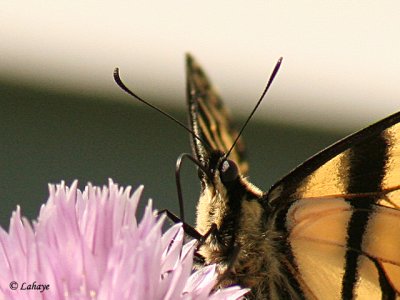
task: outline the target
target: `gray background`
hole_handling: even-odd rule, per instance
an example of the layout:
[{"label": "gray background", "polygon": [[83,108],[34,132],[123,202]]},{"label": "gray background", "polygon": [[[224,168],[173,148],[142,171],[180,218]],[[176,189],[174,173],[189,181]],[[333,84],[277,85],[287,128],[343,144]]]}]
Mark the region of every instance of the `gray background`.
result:
[{"label": "gray background", "polygon": [[[23,214],[30,219],[36,218],[41,204],[47,200],[47,183],[58,183],[63,179],[69,184],[75,179],[79,179],[79,184],[82,188],[88,181],[97,185],[107,184],[108,177],[122,185],[146,185],[142,205],[150,197],[154,199],[155,207],[159,209],[166,208],[178,212],[174,172],[176,158],[181,152],[190,152],[189,135],[185,131],[159,114],[132,100],[125,102],[111,101],[106,97],[92,97],[29,86],[25,86],[3,81],[0,85],[0,222],[3,227],[8,226],[10,216],[17,204],[21,205]],[[344,132],[325,131],[297,126],[253,120],[244,133],[250,164],[250,179],[264,191],[274,182],[306,158],[343,136]],[[183,189],[188,221],[193,222],[199,189],[195,166],[187,162],[183,168]],[[173,111],[163,107],[182,121],[186,121],[186,111]],[[238,117],[236,125],[239,126],[244,120]]]}]

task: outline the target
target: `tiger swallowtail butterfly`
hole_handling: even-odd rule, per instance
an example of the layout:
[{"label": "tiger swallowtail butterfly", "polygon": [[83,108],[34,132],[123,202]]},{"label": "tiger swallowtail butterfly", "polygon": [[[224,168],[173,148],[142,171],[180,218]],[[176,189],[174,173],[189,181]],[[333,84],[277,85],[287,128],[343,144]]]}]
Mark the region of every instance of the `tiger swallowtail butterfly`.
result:
[{"label": "tiger swallowtail butterfly", "polygon": [[216,264],[221,277],[218,286],[238,285],[252,289],[245,297],[254,299],[400,299],[400,113],[396,113],[366,128],[339,141],[308,159],[277,182],[265,193],[248,181],[248,165],[245,159],[243,142],[240,136],[232,150],[231,148],[238,135],[232,127],[226,108],[202,69],[191,56],[187,54],[187,94],[193,153],[201,167],[199,173],[201,190],[197,208],[196,231],[207,238],[202,242],[197,254],[205,265]]}]

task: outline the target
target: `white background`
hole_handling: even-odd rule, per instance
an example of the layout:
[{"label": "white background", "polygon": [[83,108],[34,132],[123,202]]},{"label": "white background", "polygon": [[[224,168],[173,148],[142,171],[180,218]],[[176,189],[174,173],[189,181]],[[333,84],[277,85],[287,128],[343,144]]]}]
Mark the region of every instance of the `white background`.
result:
[{"label": "white background", "polygon": [[[118,65],[127,84],[144,97],[165,108],[185,105],[184,84],[184,53],[190,51],[206,69],[228,104],[237,114],[247,115],[260,94],[277,59],[283,55],[284,63],[265,102],[255,117],[273,119],[329,128],[338,127],[361,127],[400,109],[400,37],[400,1],[179,1],[175,0],[165,1],[25,1],[2,1],[0,8],[0,78],[32,84],[39,84],[51,89],[62,89],[95,95],[106,95],[112,100],[128,100],[113,83],[111,74],[114,67]],[[171,99],[169,103],[158,103],[163,99]]]}]

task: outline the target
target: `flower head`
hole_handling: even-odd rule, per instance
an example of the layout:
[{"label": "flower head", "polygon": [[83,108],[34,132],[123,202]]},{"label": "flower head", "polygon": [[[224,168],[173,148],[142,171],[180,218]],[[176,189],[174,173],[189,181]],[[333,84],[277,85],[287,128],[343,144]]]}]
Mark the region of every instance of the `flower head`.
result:
[{"label": "flower head", "polygon": [[181,225],[175,225],[163,234],[162,229],[164,218],[157,218],[150,200],[145,210],[142,220],[138,223],[135,214],[143,187],[138,188],[133,194],[130,187],[124,189],[110,181],[108,187],[101,188],[88,185],[82,193],[77,187],[77,181],[67,188],[63,183],[49,186],[50,195],[46,204],[41,207],[38,220],[31,225],[21,214],[20,206],[12,215],[8,233],[0,227],[0,299],[184,299],[239,299],[248,291],[237,287],[232,287],[212,292],[217,276],[214,266],[207,266],[192,274],[192,266],[195,241],[184,244],[184,235]]}]

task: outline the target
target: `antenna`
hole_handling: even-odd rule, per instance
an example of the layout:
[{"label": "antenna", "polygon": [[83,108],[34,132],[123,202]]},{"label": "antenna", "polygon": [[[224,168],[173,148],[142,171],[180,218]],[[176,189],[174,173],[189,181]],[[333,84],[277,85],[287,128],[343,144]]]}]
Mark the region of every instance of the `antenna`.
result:
[{"label": "antenna", "polygon": [[195,138],[199,140],[207,148],[207,144],[192,130],[171,115],[160,109],[154,105],[143,99],[130,90],[122,81],[119,74],[119,68],[115,68],[113,74],[114,79],[118,86],[128,94],[132,96],[141,102],[152,108],[168,118],[183,128],[188,132]]},{"label": "antenna", "polygon": [[225,158],[227,158],[230,154],[243,132],[252,117],[265,96],[275,77],[278,72],[282,62],[283,58],[284,57],[280,57],[277,62],[271,74],[267,84],[260,98],[257,102],[255,106],[247,119],[241,129],[231,147],[227,153],[226,152]]}]

